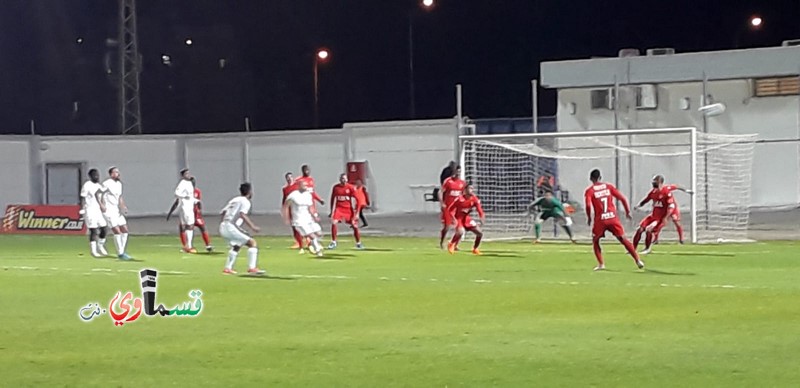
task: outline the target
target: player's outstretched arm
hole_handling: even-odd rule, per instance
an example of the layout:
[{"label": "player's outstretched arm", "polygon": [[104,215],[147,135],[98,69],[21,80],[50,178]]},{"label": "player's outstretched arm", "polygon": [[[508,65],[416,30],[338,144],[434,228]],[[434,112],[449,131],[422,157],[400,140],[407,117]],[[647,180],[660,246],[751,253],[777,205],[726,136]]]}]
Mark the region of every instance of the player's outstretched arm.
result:
[{"label": "player's outstretched arm", "polygon": [[328,218],[331,218],[336,204],[335,189],[336,186],[334,186],[331,191],[330,202],[330,210],[328,216]]},{"label": "player's outstretched arm", "polygon": [[166,217],[166,219],[168,222],[173,212],[176,210],[179,203],[179,198],[176,198],[170,208]]},{"label": "player's outstretched arm", "polygon": [[106,210],[105,202],[103,198],[103,193],[104,195],[105,191],[101,189],[102,190],[97,190],[94,194],[94,196],[98,203],[102,212],[105,212]]},{"label": "player's outstretched arm", "polygon": [[625,211],[626,217],[626,218],[630,219],[632,218],[630,214],[630,207],[626,197],[621,193],[620,193],[616,187],[611,186],[611,192],[612,196],[621,202]]},{"label": "player's outstretched arm", "polygon": [[120,210],[123,215],[127,215],[128,209],[125,201],[123,196],[121,195],[119,199],[119,206]]},{"label": "player's outstretched arm", "polygon": [[253,231],[257,233],[260,232],[261,228],[254,224],[253,222],[246,213],[242,212],[240,212],[240,216],[247,226]]},{"label": "player's outstretched arm", "polygon": [[481,224],[485,224],[485,215],[484,210],[483,210],[479,199],[476,203],[476,209],[478,213],[481,223]]},{"label": "player's outstretched arm", "polygon": [[587,219],[587,225],[591,225],[592,219],[592,199],[590,190],[585,191],[584,200],[584,205],[586,213]]},{"label": "player's outstretched arm", "polygon": [[326,204],[325,203],[325,201],[314,191],[312,191],[312,198],[322,205]]},{"label": "player's outstretched arm", "polygon": [[281,210],[281,214],[285,224],[290,225],[291,221],[289,214],[289,210],[291,205],[291,200],[287,198],[287,199],[283,204]]}]

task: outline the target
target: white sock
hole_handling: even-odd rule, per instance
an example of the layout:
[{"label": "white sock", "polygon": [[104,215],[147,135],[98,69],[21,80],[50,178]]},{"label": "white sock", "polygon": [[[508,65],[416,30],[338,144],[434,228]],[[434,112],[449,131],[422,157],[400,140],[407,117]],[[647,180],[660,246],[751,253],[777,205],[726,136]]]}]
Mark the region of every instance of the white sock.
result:
[{"label": "white sock", "polygon": [[231,270],[233,267],[237,258],[238,254],[238,252],[233,249],[231,249],[228,253],[228,258],[226,263],[225,268]]},{"label": "white sock", "polygon": [[250,248],[248,249],[248,253],[249,269],[253,269],[257,268],[257,261],[258,249],[254,247],[255,248]]},{"label": "white sock", "polygon": [[92,254],[95,255],[99,255],[99,253],[97,249],[97,241],[90,241],[90,249]]},{"label": "white sock", "polygon": [[126,253],[127,251],[128,232],[125,232],[121,234],[122,242],[122,253]]},{"label": "white sock", "polygon": [[99,245],[104,247],[106,243],[106,239],[104,238],[102,238],[98,240],[98,243]]},{"label": "white sock", "polygon": [[120,234],[115,234],[114,236],[114,240],[117,252],[120,256],[124,252],[122,235]]},{"label": "white sock", "polygon": [[320,242],[319,244],[319,240],[317,237],[313,237],[311,242],[314,246],[317,251],[321,251],[322,249]]},{"label": "white sock", "polygon": [[187,248],[191,248],[190,249],[193,247],[193,230],[188,230],[188,229],[183,233],[185,233],[187,244]]}]

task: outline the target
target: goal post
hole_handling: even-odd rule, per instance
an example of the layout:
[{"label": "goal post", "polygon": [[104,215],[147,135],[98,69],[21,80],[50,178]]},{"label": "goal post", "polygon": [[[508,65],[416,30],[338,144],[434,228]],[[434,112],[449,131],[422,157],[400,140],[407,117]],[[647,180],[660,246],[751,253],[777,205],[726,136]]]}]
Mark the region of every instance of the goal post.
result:
[{"label": "goal post", "polygon": [[[578,210],[577,217],[583,220],[583,191],[589,185],[588,174],[594,168],[600,169],[605,181],[616,185],[627,196],[632,207],[649,192],[651,177],[658,174],[664,175],[667,183],[677,184],[687,189],[689,193],[676,195],[688,225],[686,237],[693,242],[726,240],[733,241],[746,240],[755,135],[723,135],[702,133],[693,127],[681,127],[546,133],[460,136],[462,173],[467,181],[474,184],[487,214],[487,221],[484,230],[489,238],[519,238],[532,236],[533,219],[528,213],[528,204],[539,195],[535,180],[552,177],[555,181],[555,194]],[[575,222],[577,234],[586,236],[589,232],[584,222]],[[674,230],[669,220],[664,230]],[[644,213],[636,213],[637,223]]]}]

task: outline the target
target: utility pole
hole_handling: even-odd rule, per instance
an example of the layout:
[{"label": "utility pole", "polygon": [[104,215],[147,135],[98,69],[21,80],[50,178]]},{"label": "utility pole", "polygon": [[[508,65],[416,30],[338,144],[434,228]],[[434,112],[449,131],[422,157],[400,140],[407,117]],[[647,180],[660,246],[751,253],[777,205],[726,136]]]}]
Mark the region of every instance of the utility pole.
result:
[{"label": "utility pole", "polygon": [[140,86],[139,77],[141,70],[141,59],[139,54],[136,19],[136,0],[119,0],[119,21],[118,50],[119,60],[118,99],[119,109],[118,113],[119,133],[124,134],[142,134],[140,98]]}]

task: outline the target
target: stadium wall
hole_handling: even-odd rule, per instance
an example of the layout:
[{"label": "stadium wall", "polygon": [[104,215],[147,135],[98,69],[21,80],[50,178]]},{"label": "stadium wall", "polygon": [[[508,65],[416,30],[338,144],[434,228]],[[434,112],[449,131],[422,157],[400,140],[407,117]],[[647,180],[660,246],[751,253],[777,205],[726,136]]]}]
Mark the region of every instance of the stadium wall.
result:
[{"label": "stadium wall", "polygon": [[344,129],[208,134],[186,136],[164,135],[53,137],[27,136],[0,136],[0,206],[15,203],[45,203],[44,166],[48,163],[79,163],[88,168],[99,168],[103,177],[111,165],[120,167],[125,187],[125,195],[131,216],[164,215],[174,199],[173,194],[180,168],[189,167],[198,180],[198,186],[203,192],[206,213],[216,213],[237,191],[238,184],[246,179],[254,184],[253,213],[274,214],[280,211],[281,190],[286,172],[293,172],[297,177],[301,164],[310,164],[318,192],[327,201],[332,187],[348,161],[368,160],[370,168],[370,194],[380,214],[395,214],[424,211],[425,207],[418,186],[438,184],[438,173],[456,154],[456,119],[405,122],[387,122],[346,124]]},{"label": "stadium wall", "polygon": [[[620,99],[616,119],[616,127],[623,129],[693,126],[711,133],[730,134],[744,134],[757,133],[759,137],[754,156],[752,207],[773,207],[796,206],[800,203],[800,98],[796,96],[766,97],[754,98],[750,80],[719,80],[708,82],[707,89],[712,101],[725,103],[726,111],[719,116],[704,118],[698,109],[703,91],[703,82],[691,82],[659,84],[657,88],[657,109],[637,109],[633,98],[626,97],[626,86],[621,86]],[[615,112],[606,108],[591,109],[591,90],[602,89],[598,87],[588,88],[567,88],[558,90],[558,105],[557,124],[560,131],[580,131],[603,130],[615,128]],[[688,109],[682,109],[681,104],[684,97],[688,99],[690,105]],[[627,186],[625,178],[622,185],[626,193],[632,192]],[[657,170],[657,166],[643,168]]]}]

